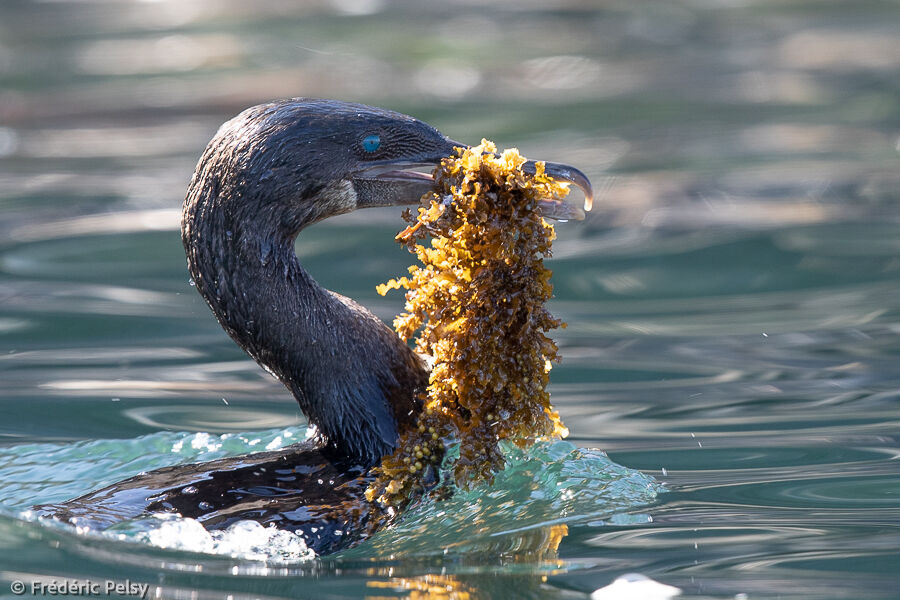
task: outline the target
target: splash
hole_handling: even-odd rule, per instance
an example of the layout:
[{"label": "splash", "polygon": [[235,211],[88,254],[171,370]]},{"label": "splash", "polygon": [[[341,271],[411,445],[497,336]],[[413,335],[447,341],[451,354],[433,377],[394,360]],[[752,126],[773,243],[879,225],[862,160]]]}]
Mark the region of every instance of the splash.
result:
[{"label": "splash", "polygon": [[254,521],[239,521],[222,530],[207,531],[198,520],[170,515],[159,514],[147,519],[130,521],[106,530],[104,535],[114,535],[118,540],[141,542],[164,549],[174,549],[207,554],[224,555],[248,561],[263,561],[269,563],[292,563],[310,560],[316,557],[315,552],[308,548],[303,537],[295,533],[278,529],[273,526],[266,527]]},{"label": "splash", "polygon": [[[462,555],[516,556],[519,561],[543,563],[556,568],[555,546],[566,533],[565,527],[575,524],[607,525],[648,522],[649,516],[640,512],[664,488],[651,477],[616,464],[598,450],[578,448],[566,441],[541,442],[526,451],[504,444],[505,469],[496,474],[494,485],[461,490],[448,479],[445,500],[424,499],[411,507],[395,525],[374,535],[367,543],[345,553],[346,557],[436,556],[448,551]],[[0,449],[0,483],[4,488],[0,512],[20,519],[37,520],[27,509],[33,504],[55,502],[75,497],[142,471],[175,464],[203,461],[281,447],[304,440],[309,430],[297,427],[238,434],[211,435],[207,433],[161,432],[126,440],[101,440],[61,444],[26,444]],[[129,542],[162,549],[231,557],[244,561],[281,564],[307,562],[314,557],[299,535],[243,520],[223,530],[208,532],[199,521],[171,515],[154,515],[117,524],[104,532],[39,520],[29,526],[65,529],[86,537]],[[448,473],[459,447],[451,447],[442,469]]]},{"label": "splash", "polygon": [[444,463],[446,493],[443,499],[424,498],[407,510],[397,524],[376,534],[364,545],[347,552],[347,556],[387,554],[396,557],[421,557],[446,554],[449,548],[455,554],[477,553],[481,556],[515,555],[519,560],[556,563],[555,546],[565,531],[561,528],[571,525],[603,526],[646,523],[652,520],[649,515],[636,510],[651,503],[665,488],[652,477],[614,463],[601,450],[577,447],[568,441],[540,441],[526,450],[509,443],[501,444],[507,467],[496,474],[493,484],[467,489],[458,488],[450,477],[459,446],[450,447]]}]

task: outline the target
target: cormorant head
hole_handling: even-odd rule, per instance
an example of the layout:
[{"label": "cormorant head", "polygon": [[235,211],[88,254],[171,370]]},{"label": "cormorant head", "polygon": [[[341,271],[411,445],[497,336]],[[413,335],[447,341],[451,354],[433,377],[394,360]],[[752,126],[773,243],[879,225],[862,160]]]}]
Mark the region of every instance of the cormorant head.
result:
[{"label": "cormorant head", "polygon": [[[328,217],[367,207],[415,204],[433,187],[432,175],[415,170],[425,168],[429,171],[458,147],[468,147],[448,138],[426,123],[400,113],[359,104],[317,99],[294,99],[255,106],[245,111],[222,126],[200,163],[199,175],[207,158],[219,165],[216,169],[233,188],[226,192],[235,202],[250,201],[256,219],[268,205],[271,213],[281,215],[280,230],[290,236],[310,224]],[[585,207],[589,210],[592,192],[587,178],[574,167],[546,162],[546,172],[558,179],[575,184],[585,192]],[[580,209],[565,203],[547,201],[541,206],[545,216],[562,219],[578,219],[584,216]],[[525,164],[526,170],[535,168],[533,160]]]}]

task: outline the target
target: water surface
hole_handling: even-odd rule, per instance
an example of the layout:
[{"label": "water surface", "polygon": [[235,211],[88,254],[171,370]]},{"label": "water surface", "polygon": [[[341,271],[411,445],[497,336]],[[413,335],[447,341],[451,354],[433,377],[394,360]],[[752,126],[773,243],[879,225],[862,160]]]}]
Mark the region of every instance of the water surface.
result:
[{"label": "water surface", "polygon": [[[160,597],[413,597],[424,594],[477,598],[582,597],[627,572],[638,572],[702,598],[897,598],[900,558],[900,368],[900,190],[899,9],[892,2],[584,2],[491,4],[362,1],[290,2],[35,2],[23,0],[0,6],[0,507],[0,579],[111,578],[149,582]],[[495,490],[457,499],[447,513],[472,510],[470,522],[443,519],[441,506],[425,506],[397,528],[344,555],[306,562],[264,563],[74,533],[14,517],[30,503],[57,501],[154,466],[252,450],[288,430],[301,436],[305,421],[290,397],[226,338],[189,282],[177,230],[181,198],[200,151],[222,121],[257,101],[296,95],[332,97],[386,106],[424,119],[455,139],[518,147],[529,157],[577,164],[596,182],[595,212],[584,222],[559,226],[554,261],[555,311],[570,324],[558,336],[564,361],[553,373],[552,396],[571,432],[571,444],[526,457]],[[387,321],[402,308],[399,294],[380,298],[373,286],[403,271],[411,259],[391,238],[402,225],[396,210],[333,218],[303,233],[297,247],[301,260],[324,286],[357,299]],[[198,435],[228,448],[192,447]],[[563,481],[568,492],[554,497],[546,484]]]}]

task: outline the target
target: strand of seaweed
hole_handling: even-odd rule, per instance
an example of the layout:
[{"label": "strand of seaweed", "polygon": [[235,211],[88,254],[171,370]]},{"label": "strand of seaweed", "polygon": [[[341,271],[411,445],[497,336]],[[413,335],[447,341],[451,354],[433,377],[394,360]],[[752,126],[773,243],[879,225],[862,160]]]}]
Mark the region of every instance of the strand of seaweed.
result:
[{"label": "strand of seaweed", "polygon": [[566,436],[568,432],[551,404],[547,388],[552,362],[559,360],[558,348],[547,332],[564,324],[553,316],[544,305],[552,297],[551,271],[543,265],[555,236],[554,227],[540,216],[539,200],[564,198],[569,187],[550,178],[541,162],[533,175],[521,169],[525,160],[515,148],[498,155],[495,144],[483,139],[480,146],[463,149],[442,161],[435,173],[435,188],[414,217],[407,211],[404,218],[412,224],[397,236],[422,263],[409,267],[409,276],[390,280],[376,289],[383,296],[390,289],[406,289],[405,311],[394,320],[394,329],[407,342],[419,331],[414,343],[417,351],[432,358],[433,364],[418,423],[402,433],[396,452],[384,458],[365,496],[385,508],[401,506],[433,484],[448,441],[459,441],[459,457],[452,468],[455,484],[464,490],[492,478],[505,464],[499,443],[507,439],[524,448],[540,439]]}]

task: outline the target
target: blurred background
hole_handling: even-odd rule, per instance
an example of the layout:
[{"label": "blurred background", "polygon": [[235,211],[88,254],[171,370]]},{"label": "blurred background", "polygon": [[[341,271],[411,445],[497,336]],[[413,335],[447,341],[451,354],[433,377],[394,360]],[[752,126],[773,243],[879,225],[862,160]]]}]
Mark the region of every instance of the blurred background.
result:
[{"label": "blurred background", "polygon": [[[900,385],[900,3],[890,0],[445,1],[5,0],[0,5],[0,446],[0,494],[7,511],[84,492],[38,457],[25,487],[18,448],[29,447],[35,457],[80,441],[133,438],[163,430],[220,433],[291,426],[304,422],[290,396],[229,341],[189,283],[178,231],[182,197],[200,152],[222,122],[253,103],[293,96],[326,97],[377,105],[419,117],[454,139],[476,144],[483,136],[532,158],[575,164],[595,182],[595,209],[584,222],[559,225],[554,251],[555,310],[570,326],[558,334],[564,361],[553,373],[552,396],[577,445],[605,449],[616,463],[653,475],[670,490],[636,519],[572,524],[559,549],[560,564],[530,596],[560,597],[601,587],[623,572],[639,571],[701,597],[896,598],[900,516]],[[373,286],[404,271],[413,258],[391,240],[402,224],[398,210],[378,210],[333,218],[301,234],[297,248],[302,262],[323,285],[360,301],[388,321],[402,309],[402,295],[376,296]],[[0,522],[3,561],[22,572],[107,573],[109,560],[34,544],[45,532]],[[410,594],[373,585],[386,577],[319,565],[316,597]],[[271,598],[298,594],[294,574],[266,587]],[[169,572],[181,592],[221,585]],[[453,560],[437,559],[414,574],[452,568]],[[233,582],[234,589],[260,590],[252,578]],[[467,593],[489,595],[478,574]],[[518,574],[489,559],[493,576]],[[370,561],[404,552],[371,550]],[[127,573],[149,579],[135,560]]]}]

